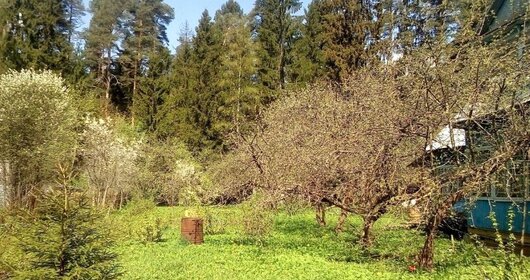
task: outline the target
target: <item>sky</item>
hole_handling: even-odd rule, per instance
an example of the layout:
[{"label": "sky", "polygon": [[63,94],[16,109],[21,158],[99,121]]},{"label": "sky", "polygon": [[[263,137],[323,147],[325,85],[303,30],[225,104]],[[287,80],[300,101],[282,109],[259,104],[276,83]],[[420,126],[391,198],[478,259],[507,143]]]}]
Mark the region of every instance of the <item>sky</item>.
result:
[{"label": "sky", "polygon": [[[179,34],[187,22],[190,28],[194,31],[203,11],[207,8],[212,18],[215,13],[227,0],[165,0],[165,2],[174,8],[175,14],[175,18],[168,27],[169,47],[173,51],[178,45],[178,40]],[[255,0],[240,0],[237,1],[245,12],[248,13],[253,7]],[[90,14],[86,15],[83,20],[86,27],[90,20]],[[303,0],[304,7],[306,7],[310,0]],[[88,7],[89,0],[83,0],[86,7]]]}]

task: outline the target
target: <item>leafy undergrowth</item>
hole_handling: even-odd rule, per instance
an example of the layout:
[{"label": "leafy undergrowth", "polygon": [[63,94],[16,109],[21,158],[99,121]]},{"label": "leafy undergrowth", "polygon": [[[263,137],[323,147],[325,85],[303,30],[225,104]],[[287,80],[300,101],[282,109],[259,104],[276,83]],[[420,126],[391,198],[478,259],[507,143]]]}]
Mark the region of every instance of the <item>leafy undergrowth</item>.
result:
[{"label": "leafy undergrowth", "polygon": [[[368,252],[363,252],[357,243],[361,220],[354,217],[348,219],[347,232],[337,235],[333,230],[338,213],[332,213],[328,216],[329,226],[321,228],[317,225],[311,211],[305,211],[292,215],[281,212],[274,214],[274,224],[270,233],[261,237],[249,237],[244,233],[241,223],[244,212],[241,206],[202,208],[199,212],[207,221],[205,227],[206,234],[204,245],[190,245],[180,239],[180,219],[184,214],[186,208],[140,207],[133,207],[110,217],[116,229],[115,233],[119,239],[119,248],[120,260],[125,272],[124,279],[486,279],[481,273],[488,264],[479,264],[475,256],[477,249],[472,243],[438,239],[436,253],[436,271],[432,273],[422,272],[409,272],[409,266],[414,264],[414,256],[421,247],[423,240],[422,234],[416,231],[405,229],[401,218],[387,216],[376,223],[374,233],[376,237],[373,248]],[[161,242],[142,242],[146,227],[152,228],[157,220],[163,235]]]}]

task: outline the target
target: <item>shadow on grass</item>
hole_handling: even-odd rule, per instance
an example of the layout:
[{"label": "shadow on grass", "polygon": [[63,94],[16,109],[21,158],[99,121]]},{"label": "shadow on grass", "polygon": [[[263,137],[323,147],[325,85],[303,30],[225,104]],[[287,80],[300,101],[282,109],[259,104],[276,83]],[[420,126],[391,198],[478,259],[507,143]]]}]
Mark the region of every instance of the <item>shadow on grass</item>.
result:
[{"label": "shadow on grass", "polygon": [[[399,267],[405,267],[415,263],[414,259],[423,244],[424,238],[422,232],[402,228],[391,222],[394,218],[377,222],[373,232],[374,240],[373,246],[367,250],[363,250],[359,243],[361,225],[359,219],[355,217],[349,218],[344,228],[344,232],[339,234],[335,233],[336,219],[335,215],[328,215],[328,225],[323,227],[318,225],[311,214],[304,213],[297,215],[280,214],[276,216],[273,229],[270,233],[264,236],[246,236],[240,232],[211,235],[206,236],[206,243],[222,246],[248,246],[250,250],[254,250],[280,253],[286,251],[298,254],[306,254],[322,258],[332,262],[353,263],[366,263],[379,262],[391,263]],[[463,249],[452,250],[446,240],[437,240],[438,244],[436,253],[438,257],[437,267],[450,271],[462,266],[462,263],[471,263],[465,256],[467,251]]]}]

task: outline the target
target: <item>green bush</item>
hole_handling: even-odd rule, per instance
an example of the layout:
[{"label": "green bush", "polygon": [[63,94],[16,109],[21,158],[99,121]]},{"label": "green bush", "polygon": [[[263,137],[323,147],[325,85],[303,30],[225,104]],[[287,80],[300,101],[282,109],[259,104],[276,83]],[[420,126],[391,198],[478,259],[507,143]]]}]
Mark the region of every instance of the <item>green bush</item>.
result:
[{"label": "green bush", "polygon": [[140,156],[138,160],[138,165],[140,168],[139,192],[145,197],[153,197],[158,204],[171,206],[180,205],[195,205],[201,201],[201,198],[204,194],[204,189],[208,185],[208,181],[203,171],[203,167],[196,161],[190,151],[188,151],[184,144],[177,142],[162,142],[157,140],[153,140],[144,145]]},{"label": "green bush", "polygon": [[226,217],[220,215],[207,210],[204,215],[204,233],[208,235],[210,235],[223,234],[227,232],[227,225],[228,221],[227,221]]},{"label": "green bush", "polygon": [[250,237],[257,238],[259,241],[272,231],[273,225],[273,214],[268,210],[258,204],[252,201],[244,206],[244,210],[242,220],[244,234]]},{"label": "green bush", "polygon": [[[520,242],[513,233],[508,234],[507,238],[498,230],[499,224],[495,215],[495,212],[492,211],[489,216],[495,230],[495,241],[498,248],[493,253],[484,246],[477,236],[471,237],[476,241],[477,249],[475,255],[475,261],[479,264],[478,268],[479,272],[486,279],[527,279],[530,275],[530,270],[525,262],[525,257],[520,255],[520,251],[516,249],[519,242]],[[513,224],[515,216],[514,207],[516,206],[511,206],[508,212],[508,227],[509,231],[513,231]]]},{"label": "green bush", "polygon": [[127,207],[124,209],[123,213],[126,214],[134,216],[140,215],[148,212],[154,209],[155,209],[156,205],[154,201],[152,199],[144,198],[137,198],[128,203]]},{"label": "green bush", "polygon": [[157,218],[154,223],[149,222],[145,223],[141,229],[137,231],[137,235],[140,241],[144,244],[155,242],[162,242],[163,240],[163,231],[164,229],[161,222],[161,219]]}]

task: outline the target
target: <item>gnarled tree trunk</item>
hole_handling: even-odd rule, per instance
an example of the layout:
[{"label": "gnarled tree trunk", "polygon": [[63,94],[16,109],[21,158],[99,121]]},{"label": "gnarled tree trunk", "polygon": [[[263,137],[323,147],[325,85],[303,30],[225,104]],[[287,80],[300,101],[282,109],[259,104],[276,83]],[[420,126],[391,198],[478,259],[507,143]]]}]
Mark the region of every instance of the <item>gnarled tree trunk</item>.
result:
[{"label": "gnarled tree trunk", "polygon": [[418,266],[424,269],[431,271],[434,266],[434,239],[437,233],[440,222],[438,220],[436,215],[435,217],[431,218],[427,225],[426,232],[427,233],[425,242],[423,247],[418,257]]},{"label": "gnarled tree trunk", "polygon": [[345,224],[348,213],[346,210],[342,209],[341,208],[341,213],[338,220],[337,225],[335,229],[336,233],[341,233],[344,229],[344,224]]},{"label": "gnarled tree trunk", "polygon": [[363,248],[365,249],[369,248],[372,244],[371,232],[374,224],[378,219],[381,216],[378,214],[376,215],[370,214],[363,216],[363,228],[361,236],[360,242]]},{"label": "gnarled tree trunk", "polygon": [[316,219],[317,221],[320,226],[324,226],[326,225],[325,214],[325,207],[323,203],[322,202],[318,202],[316,205]]}]

